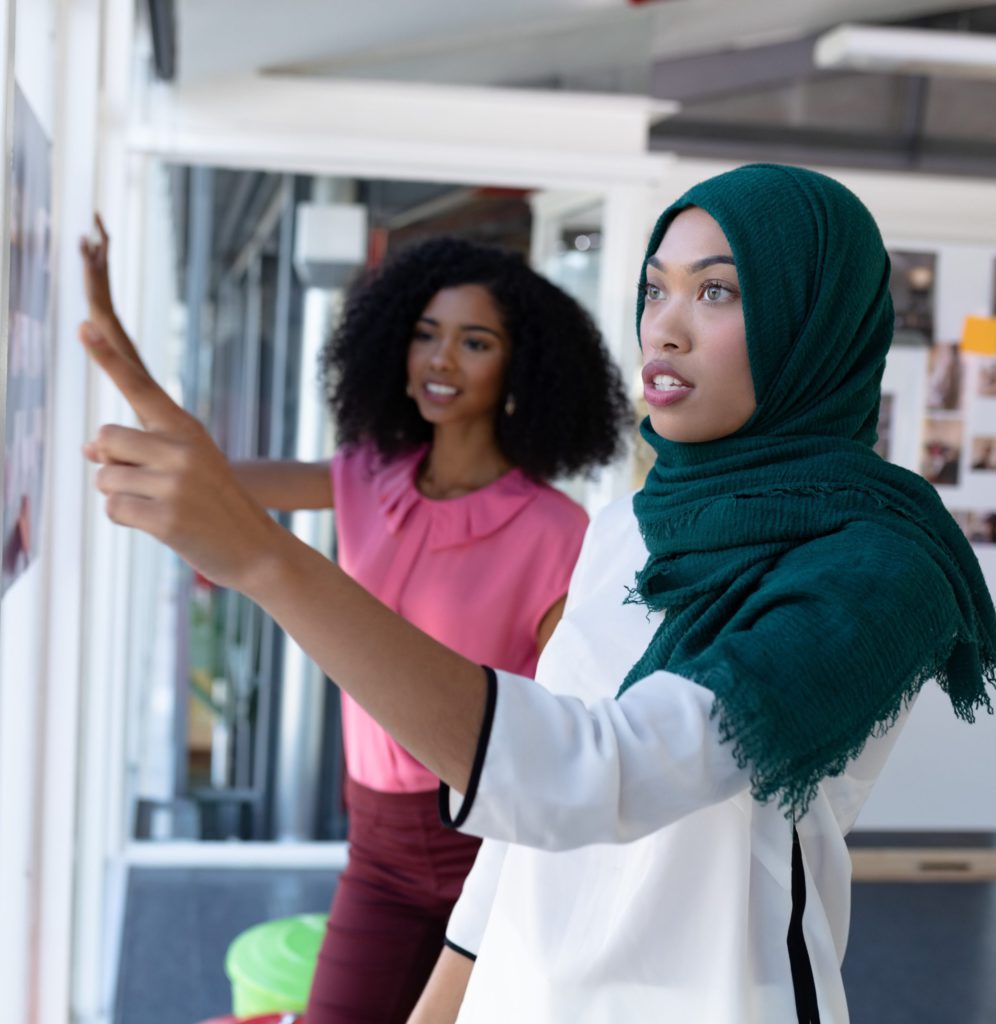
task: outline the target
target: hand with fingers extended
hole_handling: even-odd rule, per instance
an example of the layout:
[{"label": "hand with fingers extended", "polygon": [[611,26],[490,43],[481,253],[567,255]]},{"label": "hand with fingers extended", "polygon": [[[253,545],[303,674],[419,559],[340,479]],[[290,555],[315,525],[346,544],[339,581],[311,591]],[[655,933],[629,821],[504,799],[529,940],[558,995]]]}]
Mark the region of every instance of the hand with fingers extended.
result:
[{"label": "hand with fingers extended", "polygon": [[133,409],[144,429],[105,425],[83,449],[85,457],[101,466],[96,475],[97,488],[106,496],[106,512],[113,522],[142,530],[170,546],[200,573],[217,583],[246,591],[256,567],[265,563],[275,532],[280,529],[238,484],[233,471],[202,425],[169,397],[138,359],[111,342],[101,329],[89,322],[82,324],[79,334],[91,357],[103,369]]}]

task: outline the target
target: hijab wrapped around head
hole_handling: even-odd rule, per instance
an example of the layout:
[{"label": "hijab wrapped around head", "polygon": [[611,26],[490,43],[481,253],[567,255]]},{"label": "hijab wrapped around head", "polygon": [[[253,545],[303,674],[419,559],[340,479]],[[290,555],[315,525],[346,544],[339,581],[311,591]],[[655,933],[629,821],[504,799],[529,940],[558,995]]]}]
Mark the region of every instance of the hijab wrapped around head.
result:
[{"label": "hijab wrapped around head", "polygon": [[[927,679],[936,678],[959,716],[970,721],[980,706],[991,712],[986,683],[996,684],[996,613],[972,549],[931,486],[918,476],[883,460],[874,452],[882,373],[893,330],[888,257],[871,214],[848,189],[822,174],[794,167],[751,164],[696,185],[660,215],[646,253],[653,256],[672,218],[687,207],[701,207],[718,222],[730,244],[739,279],[757,409],[745,425],[728,437],[700,444],[671,442],[655,434],[646,419],[640,429],[658,457],[633,504],[649,554],[628,599],[667,612],[650,645],[627,676],[619,693],[659,668],[678,673],[714,691],[721,734],[741,765],[750,765],[753,797],[776,800],[793,817],[803,814],[823,778],[841,773],[871,735],[887,729]],[[643,315],[645,270],[640,279],[636,326]]]}]

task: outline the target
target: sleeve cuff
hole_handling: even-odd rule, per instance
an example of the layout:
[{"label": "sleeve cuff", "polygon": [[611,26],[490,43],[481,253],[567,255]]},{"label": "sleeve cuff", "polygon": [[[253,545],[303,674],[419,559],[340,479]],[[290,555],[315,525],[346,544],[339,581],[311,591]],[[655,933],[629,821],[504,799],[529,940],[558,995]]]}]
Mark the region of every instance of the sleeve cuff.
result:
[{"label": "sleeve cuff", "polygon": [[444,946],[452,950],[458,954],[472,961],[476,961],[477,957],[475,954],[453,942],[448,938],[444,938]]},{"label": "sleeve cuff", "polygon": [[442,823],[445,827],[457,829],[463,825],[470,813],[477,792],[492,729],[497,699],[497,676],[492,668],[483,666],[487,687],[485,711],[466,792],[456,816],[451,816],[450,805],[450,788],[445,782],[441,782],[438,793],[439,811]]}]

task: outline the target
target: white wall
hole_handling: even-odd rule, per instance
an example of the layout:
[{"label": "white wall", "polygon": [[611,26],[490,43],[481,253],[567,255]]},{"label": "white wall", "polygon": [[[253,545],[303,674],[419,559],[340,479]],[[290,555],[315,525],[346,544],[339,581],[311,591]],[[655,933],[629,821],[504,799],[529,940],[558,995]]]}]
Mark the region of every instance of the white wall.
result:
[{"label": "white wall", "polygon": [[[100,55],[107,52],[103,29],[124,9],[130,14],[130,0],[9,0],[16,5],[14,59],[17,81],[52,142],[52,262],[47,392],[46,457],[40,553],[35,563],[15,582],[0,604],[0,857],[0,991],[4,992],[4,1017],[27,1024],[63,1024],[97,1018],[86,1008],[77,1013],[72,1008],[74,923],[78,924],[79,802],[88,795],[80,785],[81,710],[86,706],[83,665],[89,616],[84,598],[85,579],[105,567],[93,562],[87,538],[95,504],[79,448],[94,418],[88,368],[74,330],[85,313],[75,239],[90,228],[98,160]],[[102,956],[101,928],[90,930],[83,947],[95,957]]]},{"label": "white wall", "polygon": [[[52,500],[51,443],[53,422],[50,416],[46,425],[46,467],[43,500],[41,553],[5,594],[0,609],[0,836],[0,888],[4,909],[0,931],[0,989],[9,994],[11,1019],[29,1021],[35,1013],[32,985],[35,962],[36,923],[40,891],[38,864],[41,821],[37,812],[42,800],[44,716],[48,698],[44,684],[48,625],[44,607],[53,563],[50,540]],[[15,9],[14,68],[17,82],[50,139],[53,133],[55,120],[53,27],[55,0],[19,1]]]}]

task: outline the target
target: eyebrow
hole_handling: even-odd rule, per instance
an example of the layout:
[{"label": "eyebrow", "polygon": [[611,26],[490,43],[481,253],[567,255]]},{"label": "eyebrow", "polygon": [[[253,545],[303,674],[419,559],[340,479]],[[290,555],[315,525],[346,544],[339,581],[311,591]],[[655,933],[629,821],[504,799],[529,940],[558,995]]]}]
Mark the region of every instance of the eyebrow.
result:
[{"label": "eyebrow", "polygon": [[[463,331],[475,331],[488,333],[501,340],[503,336],[496,330],[485,325],[475,324],[461,324],[459,328]],[[440,326],[439,322],[431,317],[422,316],[418,318],[418,323],[426,323],[436,327]]]},{"label": "eyebrow", "polygon": [[[692,274],[697,273],[715,264],[726,264],[735,267],[735,261],[731,255],[713,255],[702,258],[684,266],[686,273]],[[666,272],[666,265],[655,256],[647,258],[647,265],[652,267],[662,272]]]}]

